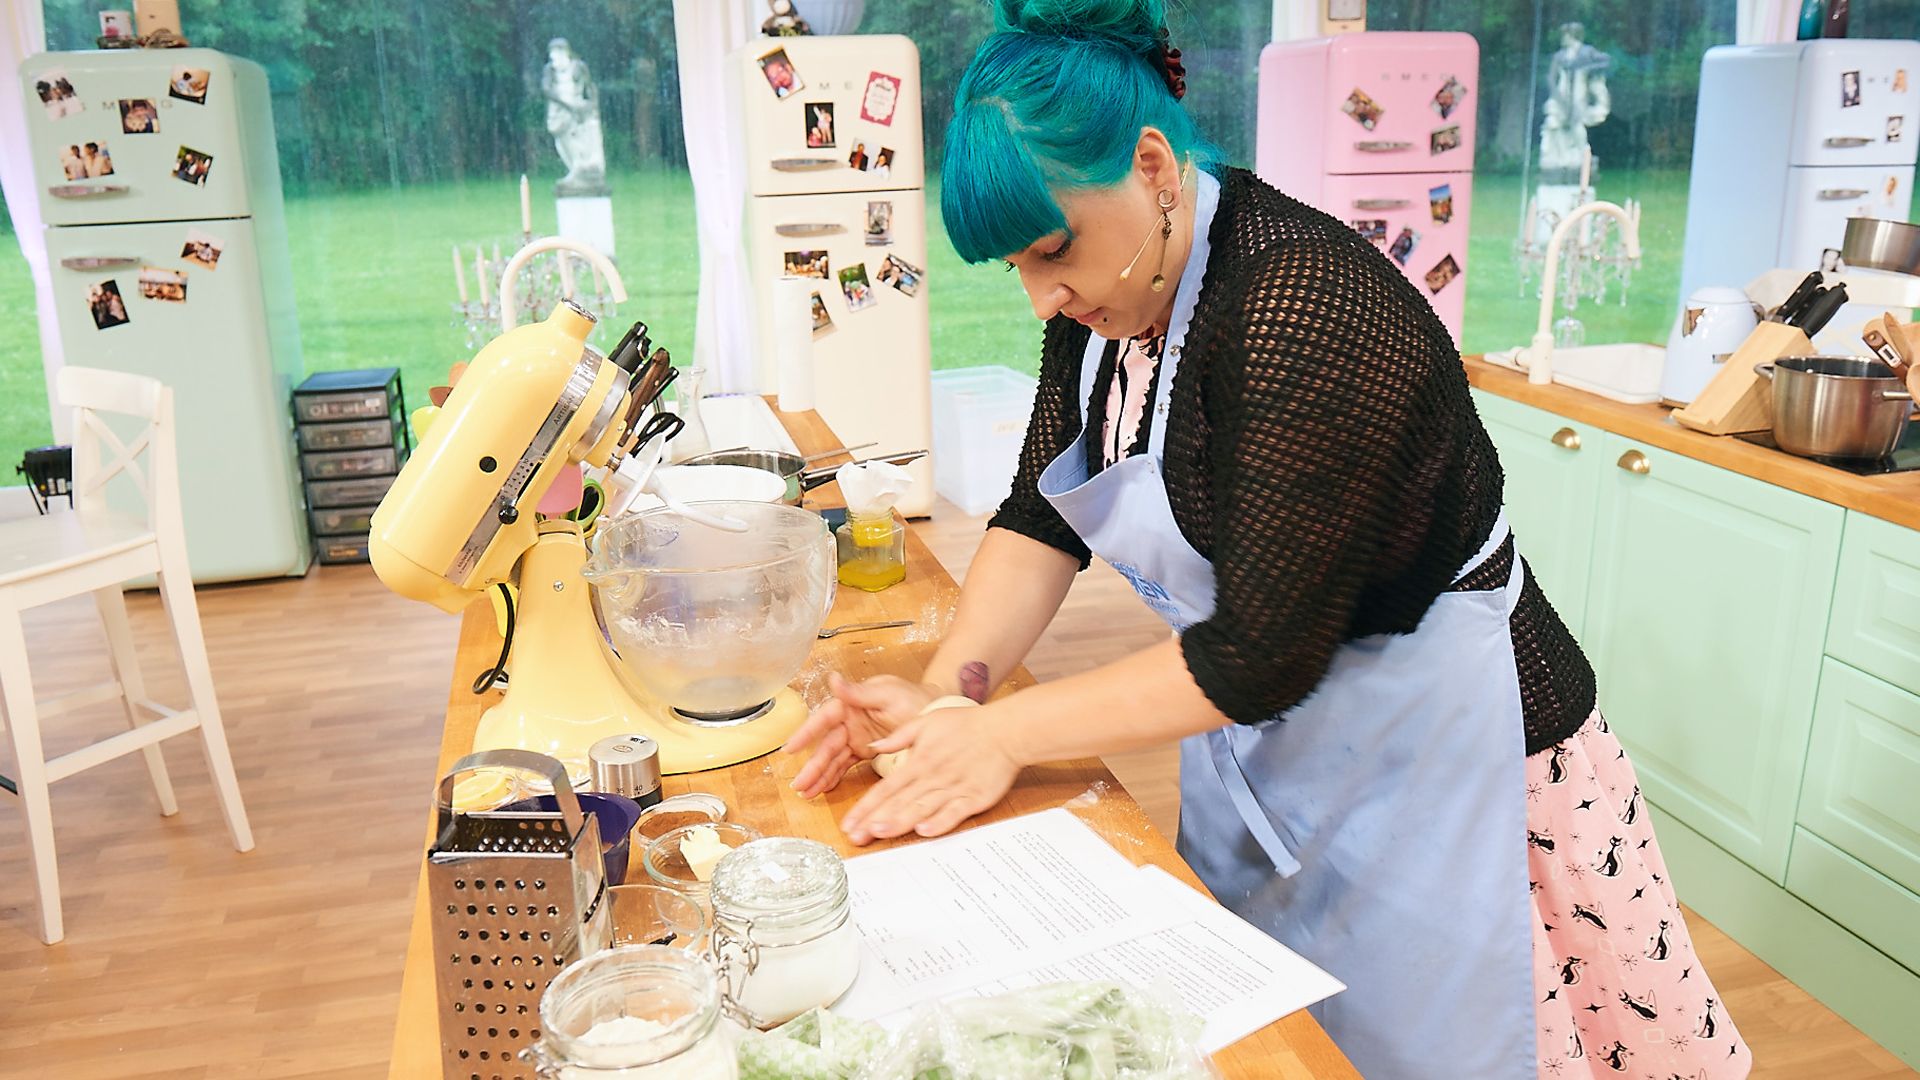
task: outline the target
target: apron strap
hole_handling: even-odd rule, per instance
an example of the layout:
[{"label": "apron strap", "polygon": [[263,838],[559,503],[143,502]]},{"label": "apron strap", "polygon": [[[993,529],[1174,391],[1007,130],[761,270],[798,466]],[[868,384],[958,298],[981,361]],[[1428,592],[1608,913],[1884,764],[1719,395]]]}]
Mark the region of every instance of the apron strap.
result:
[{"label": "apron strap", "polygon": [[1234,752],[1228,729],[1215,729],[1205,735],[1209,761],[1242,822],[1282,878],[1291,877],[1303,868],[1281,837],[1255,796]]}]

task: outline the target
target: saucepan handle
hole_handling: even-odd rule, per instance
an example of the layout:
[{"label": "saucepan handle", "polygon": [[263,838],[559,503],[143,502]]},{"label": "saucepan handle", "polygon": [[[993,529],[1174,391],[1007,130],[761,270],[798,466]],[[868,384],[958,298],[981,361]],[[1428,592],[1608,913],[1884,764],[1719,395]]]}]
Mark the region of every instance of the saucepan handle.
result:
[{"label": "saucepan handle", "polygon": [[1881,399],[1887,401],[1912,401],[1913,397],[1912,393],[1908,391],[1881,391]]},{"label": "saucepan handle", "polygon": [[1770,381],[1774,378],[1774,362],[1762,362],[1754,365],[1753,371],[1757,374],[1765,377]]}]

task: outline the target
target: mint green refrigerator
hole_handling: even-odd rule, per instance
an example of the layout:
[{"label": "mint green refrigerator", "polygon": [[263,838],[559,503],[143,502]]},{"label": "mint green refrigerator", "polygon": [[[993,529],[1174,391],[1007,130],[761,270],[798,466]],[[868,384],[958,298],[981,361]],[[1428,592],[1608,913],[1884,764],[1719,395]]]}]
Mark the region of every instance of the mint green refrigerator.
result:
[{"label": "mint green refrigerator", "polygon": [[39,54],[22,64],[34,164],[66,364],[149,374],[173,388],[188,547],[195,581],[213,582],[304,574],[311,555],[289,410],[290,389],[302,371],[268,83],[260,65],[208,49],[128,50]]}]

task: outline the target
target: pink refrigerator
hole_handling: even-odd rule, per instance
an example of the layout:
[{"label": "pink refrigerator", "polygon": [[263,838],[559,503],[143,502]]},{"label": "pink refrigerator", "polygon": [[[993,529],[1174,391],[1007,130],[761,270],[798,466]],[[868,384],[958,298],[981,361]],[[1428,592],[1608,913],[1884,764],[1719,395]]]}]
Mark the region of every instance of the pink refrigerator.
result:
[{"label": "pink refrigerator", "polygon": [[1369,32],[1270,44],[1261,53],[1256,124],[1256,171],[1262,178],[1292,196],[1346,222],[1374,242],[1420,288],[1458,343],[1465,300],[1479,52],[1476,40],[1464,32]]}]

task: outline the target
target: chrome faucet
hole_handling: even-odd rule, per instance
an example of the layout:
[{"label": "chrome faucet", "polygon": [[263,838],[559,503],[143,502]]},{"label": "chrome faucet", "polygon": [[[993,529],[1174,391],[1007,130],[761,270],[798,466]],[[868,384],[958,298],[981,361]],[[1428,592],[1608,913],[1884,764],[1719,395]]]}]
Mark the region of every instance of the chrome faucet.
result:
[{"label": "chrome faucet", "polygon": [[1549,240],[1544,257],[1539,322],[1530,344],[1515,356],[1514,363],[1527,371],[1529,384],[1543,385],[1552,382],[1552,356],[1554,344],[1550,323],[1557,282],[1558,264],[1562,245],[1575,224],[1584,216],[1594,213],[1608,213],[1620,222],[1627,259],[1638,260],[1641,254],[1636,218],[1622,207],[1612,202],[1596,201],[1578,207],[1558,222]]}]

